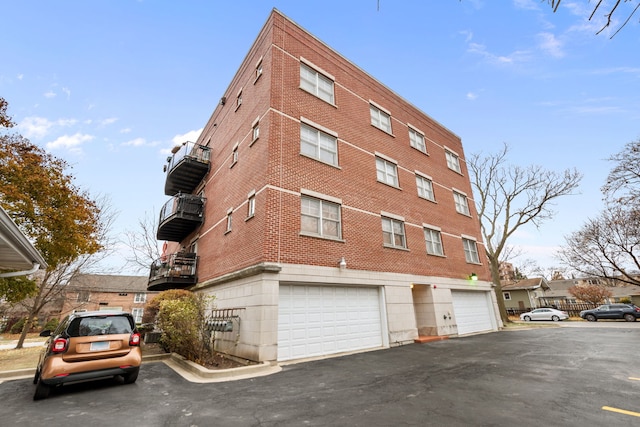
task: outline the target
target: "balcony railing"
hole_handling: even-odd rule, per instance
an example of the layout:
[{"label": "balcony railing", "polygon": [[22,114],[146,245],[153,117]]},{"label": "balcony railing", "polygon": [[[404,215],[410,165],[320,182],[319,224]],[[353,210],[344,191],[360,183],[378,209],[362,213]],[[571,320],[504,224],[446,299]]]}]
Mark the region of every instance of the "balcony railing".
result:
[{"label": "balcony railing", "polygon": [[199,257],[194,253],[181,252],[165,256],[154,261],[151,266],[147,290],[152,291],[162,291],[170,289],[183,289],[197,284],[197,265]]},{"label": "balcony railing", "polygon": [[208,172],[210,167],[210,148],[191,142],[186,142],[170,157],[167,158],[168,164],[164,166],[167,173],[165,184],[165,194],[172,196],[179,192],[186,193],[192,193]]},{"label": "balcony railing", "polygon": [[159,218],[157,234],[156,236],[158,240],[162,240],[180,242],[199,226],[202,224],[204,215],[204,205],[205,199],[200,196],[188,194],[178,194],[170,199],[161,209]]}]

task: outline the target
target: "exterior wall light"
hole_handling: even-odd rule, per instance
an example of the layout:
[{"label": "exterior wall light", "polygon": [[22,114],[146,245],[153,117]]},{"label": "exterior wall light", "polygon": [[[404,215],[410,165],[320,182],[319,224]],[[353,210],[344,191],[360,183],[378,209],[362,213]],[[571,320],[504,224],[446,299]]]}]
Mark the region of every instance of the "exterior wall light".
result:
[{"label": "exterior wall light", "polygon": [[471,273],[470,277],[469,275],[469,280],[476,281],[478,280],[478,277],[476,273]]},{"label": "exterior wall light", "polygon": [[339,268],[342,269],[346,269],[347,265],[346,261],[344,257],[342,257],[339,263]]}]

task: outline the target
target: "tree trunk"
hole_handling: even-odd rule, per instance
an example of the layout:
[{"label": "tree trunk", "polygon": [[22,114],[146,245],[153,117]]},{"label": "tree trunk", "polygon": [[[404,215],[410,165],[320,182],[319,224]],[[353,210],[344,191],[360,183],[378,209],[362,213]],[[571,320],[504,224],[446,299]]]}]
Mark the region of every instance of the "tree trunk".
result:
[{"label": "tree trunk", "polygon": [[506,309],[502,292],[500,277],[499,268],[499,261],[490,257],[489,258],[491,269],[492,280],[495,286],[495,291],[497,303],[499,308],[500,314],[503,324],[510,322]]},{"label": "tree trunk", "polygon": [[29,310],[29,314],[24,324],[17,344],[16,345],[15,349],[22,349],[24,342],[32,324],[32,320],[37,317],[39,309],[37,307],[39,306],[40,298],[41,294],[38,294],[35,298],[33,304]]}]

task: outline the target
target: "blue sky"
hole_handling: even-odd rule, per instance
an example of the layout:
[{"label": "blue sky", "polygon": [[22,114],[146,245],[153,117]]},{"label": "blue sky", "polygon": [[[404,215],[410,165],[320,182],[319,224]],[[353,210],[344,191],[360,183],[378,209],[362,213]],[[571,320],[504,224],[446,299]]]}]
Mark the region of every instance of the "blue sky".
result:
[{"label": "blue sky", "polygon": [[[28,0],[4,3],[2,10],[3,51],[0,63],[0,95],[7,100],[19,133],[71,164],[76,184],[95,196],[108,195],[118,216],[112,233],[136,229],[139,220],[164,205],[164,160],[172,146],[197,137],[274,7],[463,139],[466,154],[498,151],[505,142],[511,147],[510,162],[524,166],[535,164],[557,171],[575,167],[585,174],[578,195],[567,197],[556,204],[557,217],[538,228],[523,228],[511,242],[524,252],[514,263],[530,258],[547,268],[559,264],[552,256],[567,234],[578,229],[585,219],[595,216],[602,207],[599,189],[612,165],[605,159],[640,137],[640,56],[638,52],[640,29],[637,17],[611,40],[607,32],[595,36],[605,19],[598,13],[591,23],[587,19],[594,5],[586,0],[564,0],[555,15],[547,3],[536,0],[495,1],[491,0],[378,0],[191,1],[81,0],[55,2]],[[111,257],[106,266],[128,275],[121,257]]]}]

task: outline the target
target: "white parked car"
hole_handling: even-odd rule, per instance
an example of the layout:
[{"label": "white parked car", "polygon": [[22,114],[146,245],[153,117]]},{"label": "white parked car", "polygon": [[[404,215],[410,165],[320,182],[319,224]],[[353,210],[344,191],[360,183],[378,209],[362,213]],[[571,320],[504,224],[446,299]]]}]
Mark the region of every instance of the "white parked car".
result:
[{"label": "white parked car", "polygon": [[538,308],[520,315],[520,319],[525,321],[540,320],[549,320],[554,321],[565,320],[569,318],[568,314],[566,312],[551,308]]}]

